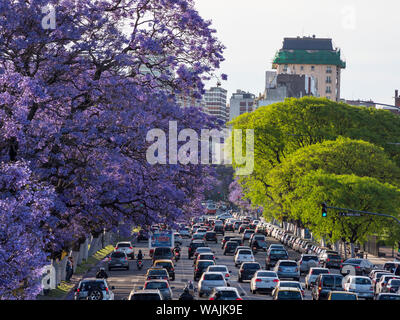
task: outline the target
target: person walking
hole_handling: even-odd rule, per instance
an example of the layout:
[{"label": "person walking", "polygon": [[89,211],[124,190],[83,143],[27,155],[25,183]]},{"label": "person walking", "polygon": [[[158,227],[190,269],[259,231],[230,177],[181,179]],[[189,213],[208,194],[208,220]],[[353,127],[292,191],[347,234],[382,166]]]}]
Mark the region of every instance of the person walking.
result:
[{"label": "person walking", "polygon": [[69,282],[70,282],[71,276],[72,278],[73,270],[73,259],[71,255],[70,257],[68,257],[66,268],[66,281]]}]

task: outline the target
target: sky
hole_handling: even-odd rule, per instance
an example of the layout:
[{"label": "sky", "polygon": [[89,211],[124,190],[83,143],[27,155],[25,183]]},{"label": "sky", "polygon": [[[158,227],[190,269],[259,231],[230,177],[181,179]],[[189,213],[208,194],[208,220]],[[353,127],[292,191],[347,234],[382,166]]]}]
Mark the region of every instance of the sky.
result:
[{"label": "sky", "polygon": [[[334,46],[340,48],[347,65],[346,69],[342,70],[341,98],[350,99],[372,100],[379,103],[394,104],[395,89],[400,89],[400,1],[396,0],[287,0],[195,0],[196,8],[204,19],[213,21],[212,27],[217,30],[217,37],[227,48],[224,54],[225,59],[217,73],[227,73],[228,80],[222,82],[222,87],[228,90],[228,100],[233,92],[240,89],[257,95],[265,90],[265,70],[271,70],[273,57],[282,46],[284,37],[310,36],[314,35],[321,38],[332,38]],[[206,88],[217,85],[215,80],[206,83]]]}]

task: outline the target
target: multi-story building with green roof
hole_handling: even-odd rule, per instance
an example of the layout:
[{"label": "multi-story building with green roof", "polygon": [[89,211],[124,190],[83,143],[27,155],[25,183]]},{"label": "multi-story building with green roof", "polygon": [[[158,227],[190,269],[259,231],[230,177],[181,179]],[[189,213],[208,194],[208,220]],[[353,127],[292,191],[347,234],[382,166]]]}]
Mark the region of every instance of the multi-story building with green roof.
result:
[{"label": "multi-story building with green roof", "polygon": [[283,47],[277,53],[273,61],[273,65],[278,74],[291,74],[306,75],[312,77],[316,83],[317,93],[318,97],[326,97],[331,100],[340,101],[341,69],[346,68],[346,62],[342,60],[340,48],[333,48],[332,39],[324,38],[317,38],[314,36],[312,37],[284,38]]}]

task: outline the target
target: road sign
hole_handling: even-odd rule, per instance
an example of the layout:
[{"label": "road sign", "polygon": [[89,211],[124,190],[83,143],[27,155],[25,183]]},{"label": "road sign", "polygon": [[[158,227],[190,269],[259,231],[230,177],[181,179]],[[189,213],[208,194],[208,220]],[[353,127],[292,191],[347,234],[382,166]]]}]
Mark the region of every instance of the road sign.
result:
[{"label": "road sign", "polygon": [[360,217],[363,216],[359,213],[343,212],[339,212],[339,215],[345,217]]}]

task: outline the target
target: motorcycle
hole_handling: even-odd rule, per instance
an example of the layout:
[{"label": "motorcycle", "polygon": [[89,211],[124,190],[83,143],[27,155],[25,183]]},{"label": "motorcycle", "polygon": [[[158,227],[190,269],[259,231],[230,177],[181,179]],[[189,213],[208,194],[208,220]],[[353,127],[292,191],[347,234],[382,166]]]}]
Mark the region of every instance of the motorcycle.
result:
[{"label": "motorcycle", "polygon": [[180,258],[180,252],[176,251],[175,253],[175,257],[174,255],[175,258],[176,263]]},{"label": "motorcycle", "polygon": [[142,260],[137,260],[137,266],[138,270],[141,270],[143,266]]}]

